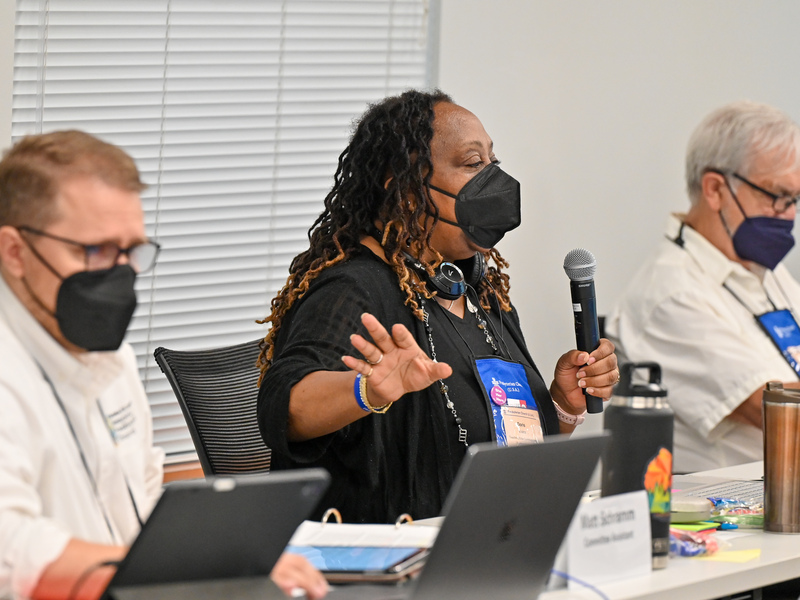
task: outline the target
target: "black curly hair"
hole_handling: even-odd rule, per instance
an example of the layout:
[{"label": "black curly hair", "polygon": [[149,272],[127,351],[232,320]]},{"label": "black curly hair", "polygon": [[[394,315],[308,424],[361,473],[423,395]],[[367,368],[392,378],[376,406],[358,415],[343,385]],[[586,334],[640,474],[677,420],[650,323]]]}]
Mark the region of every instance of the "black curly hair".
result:
[{"label": "black curly hair", "polygon": [[[374,227],[376,221],[384,225],[381,244],[388,262],[397,275],[399,287],[406,293],[406,304],[420,320],[424,317],[416,299],[419,293],[429,298],[431,294],[407,266],[403,258],[402,249],[420,260],[431,275],[442,259],[440,254],[430,246],[430,238],[438,219],[438,209],[429,194],[429,181],[433,168],[430,145],[433,137],[434,106],[442,102],[453,103],[448,95],[438,90],[429,92],[410,90],[371,105],[357,122],[349,144],[340,155],[332,189],[325,198],[323,211],[309,230],[310,248],[293,258],[287,283],[271,303],[271,314],[258,323],[271,323],[271,328],[262,342],[258,363],[263,375],[272,363],[275,341],[283,319],[296,300],[306,293],[310,284],[322,270],[346,260],[362,248],[361,241]],[[510,311],[508,275],[500,270],[509,264],[493,249],[485,254],[497,265],[488,267],[485,281],[478,288],[482,306],[490,311],[489,294],[495,294],[502,310]],[[422,256],[434,256],[432,263],[422,260]]]}]

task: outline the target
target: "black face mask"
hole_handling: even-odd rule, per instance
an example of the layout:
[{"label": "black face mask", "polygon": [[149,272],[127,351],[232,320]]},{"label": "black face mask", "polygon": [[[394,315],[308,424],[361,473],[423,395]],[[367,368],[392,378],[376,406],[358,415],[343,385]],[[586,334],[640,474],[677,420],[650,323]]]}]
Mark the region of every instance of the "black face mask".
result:
[{"label": "black face mask", "polygon": [[81,271],[65,278],[28,243],[33,255],[62,282],[57,295],[55,314],[45,305],[22,278],[23,282],[31,296],[42,309],[56,319],[62,334],[69,342],[87,351],[111,351],[119,349],[137,304],[134,286],[136,271],[129,265],[116,265],[108,269]]},{"label": "black face mask", "polygon": [[129,265],[116,265],[110,269],[78,272],[64,279],[58,292],[55,315],[62,333],[67,340],[79,347],[89,351],[109,351],[119,349],[137,304],[137,300],[134,288],[136,273]]},{"label": "black face mask", "polygon": [[470,240],[482,248],[491,249],[503,238],[505,234],[519,226],[521,222],[520,193],[520,185],[518,181],[506,173],[496,164],[490,164],[467,182],[457,195],[431,185],[430,188],[455,199],[456,222],[441,218],[444,222],[461,228]]}]

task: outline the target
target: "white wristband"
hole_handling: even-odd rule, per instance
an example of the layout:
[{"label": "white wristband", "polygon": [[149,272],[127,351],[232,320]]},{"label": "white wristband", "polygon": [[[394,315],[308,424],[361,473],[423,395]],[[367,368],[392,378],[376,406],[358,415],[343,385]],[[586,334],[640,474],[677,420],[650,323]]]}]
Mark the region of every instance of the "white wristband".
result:
[{"label": "white wristband", "polygon": [[565,411],[559,404],[554,401],[553,402],[557,412],[557,416],[558,420],[568,425],[573,425],[577,426],[582,424],[585,420],[586,410],[581,413],[577,415],[572,414]]}]

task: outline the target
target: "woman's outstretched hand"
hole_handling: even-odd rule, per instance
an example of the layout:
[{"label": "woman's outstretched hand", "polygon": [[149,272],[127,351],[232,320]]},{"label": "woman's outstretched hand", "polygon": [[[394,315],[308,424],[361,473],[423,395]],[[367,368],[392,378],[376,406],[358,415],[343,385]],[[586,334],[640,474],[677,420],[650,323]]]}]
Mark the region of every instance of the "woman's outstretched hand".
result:
[{"label": "woman's outstretched hand", "polygon": [[394,324],[390,334],[382,324],[371,314],[365,312],[360,319],[372,338],[372,343],[357,333],[351,336],[351,344],[368,360],[363,360],[350,356],[345,356],[341,359],[347,367],[367,378],[369,402],[374,406],[380,406],[396,401],[405,394],[426,388],[436,381],[448,377],[453,373],[451,367],[445,363],[434,362],[419,346],[414,338],[403,324]]},{"label": "woman's outstretched hand", "polygon": [[366,386],[366,395],[361,397],[368,407],[382,407],[398,400],[405,394],[426,388],[438,380],[451,376],[452,370],[448,364],[435,362],[423,351],[405,326],[396,323],[389,333],[373,315],[365,313],[361,318],[372,342],[357,334],[351,335],[351,343],[367,360],[345,355],[341,360],[351,371],[316,371],[308,374],[291,388],[287,436],[290,441],[304,441],[332,433],[370,414],[364,410],[356,396],[354,388],[354,373],[360,373]]}]

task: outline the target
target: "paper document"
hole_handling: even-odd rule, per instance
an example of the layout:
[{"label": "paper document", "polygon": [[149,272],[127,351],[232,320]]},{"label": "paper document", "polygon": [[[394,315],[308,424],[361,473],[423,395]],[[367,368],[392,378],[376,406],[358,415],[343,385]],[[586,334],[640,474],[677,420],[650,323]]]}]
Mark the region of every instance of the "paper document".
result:
[{"label": "paper document", "polygon": [[391,524],[353,524],[323,523],[305,520],[298,528],[288,544],[295,546],[349,546],[372,547],[405,547],[428,548],[432,546],[439,531],[438,527],[425,525],[403,524],[399,526]]}]

